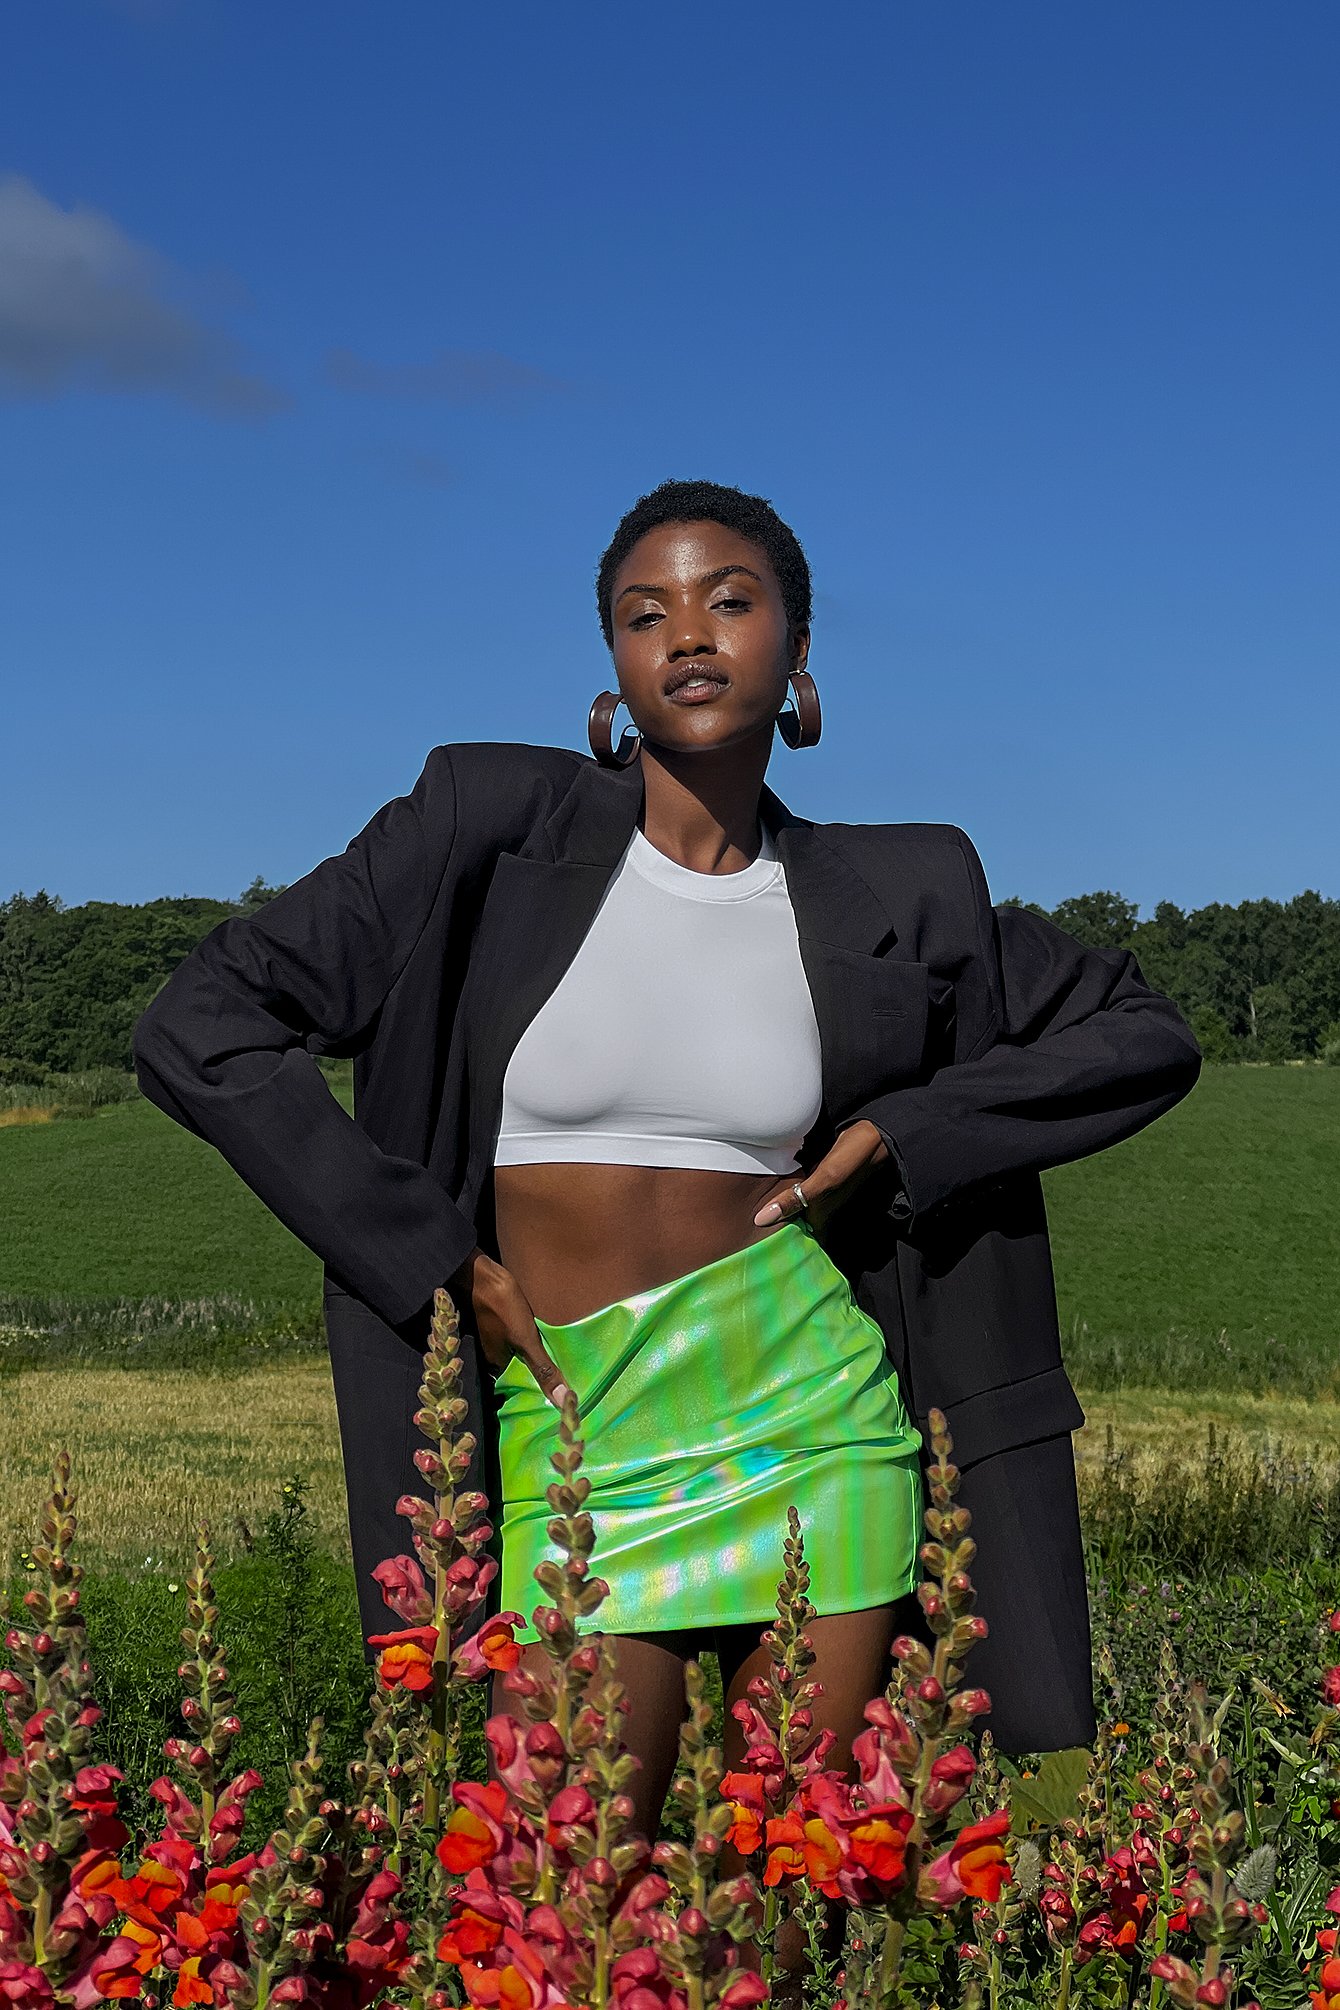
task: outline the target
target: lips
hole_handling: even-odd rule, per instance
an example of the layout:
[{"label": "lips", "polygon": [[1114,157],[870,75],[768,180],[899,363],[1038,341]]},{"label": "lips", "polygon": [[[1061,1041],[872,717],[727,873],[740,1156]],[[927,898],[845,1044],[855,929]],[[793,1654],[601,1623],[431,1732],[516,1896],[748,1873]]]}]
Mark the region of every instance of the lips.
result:
[{"label": "lips", "polygon": [[725,675],[709,668],[684,666],[670,674],[666,682],[665,695],[674,702],[702,702],[718,694],[728,686],[729,680]]}]

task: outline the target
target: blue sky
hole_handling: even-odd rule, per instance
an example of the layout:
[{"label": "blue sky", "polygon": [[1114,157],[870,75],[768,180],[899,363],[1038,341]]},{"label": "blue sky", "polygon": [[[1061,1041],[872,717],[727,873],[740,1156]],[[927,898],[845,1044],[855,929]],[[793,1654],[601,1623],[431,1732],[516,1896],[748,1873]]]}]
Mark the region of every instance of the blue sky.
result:
[{"label": "blue sky", "polygon": [[1340,15],[1331,0],[1119,0],[810,7],[793,4],[467,8],[437,0],[47,0],[8,12],[0,90],[0,692],[8,744],[0,819],[0,895],[43,887],[70,902],[238,892],[256,874],[289,881],[344,844],[442,740],[515,739],[583,746],[589,698],[610,679],[590,592],[595,560],[624,507],[663,476],[706,476],[766,493],[801,534],[816,574],[814,669],[826,710],[818,749],[776,752],[768,778],[794,810],[818,818],[960,822],[981,850],[993,892],[1045,901],[1105,886],[1142,904],[1340,893],[1339,513]]}]

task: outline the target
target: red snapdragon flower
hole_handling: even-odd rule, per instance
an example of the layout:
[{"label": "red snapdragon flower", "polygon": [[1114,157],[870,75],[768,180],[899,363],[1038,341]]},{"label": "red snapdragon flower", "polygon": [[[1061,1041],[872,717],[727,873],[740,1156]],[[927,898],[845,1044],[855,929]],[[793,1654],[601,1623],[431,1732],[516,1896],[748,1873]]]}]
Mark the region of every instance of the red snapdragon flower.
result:
[{"label": "red snapdragon flower", "polygon": [[1000,1810],[978,1823],[966,1824],[955,1836],[948,1849],[926,1867],[923,1873],[933,1902],[947,1908],[966,1895],[995,1903],[1012,1875],[1002,1841],[1010,1826],[1009,1810]]},{"label": "red snapdragon flower", "polygon": [[433,1602],[421,1566],[413,1555],[402,1554],[384,1560],[370,1573],[381,1588],[384,1601],[391,1610],[411,1625],[422,1624],[432,1619]]},{"label": "red snapdragon flower", "polygon": [[80,1814],[87,1842],[94,1850],[119,1850],[129,1839],[129,1831],[117,1815],[117,1785],[124,1779],[120,1769],[110,1763],[82,1767],[65,1793],[70,1807]]},{"label": "red snapdragon flower", "polygon": [[447,1821],[445,1831],[437,1846],[436,1853],[445,1870],[454,1875],[463,1875],[491,1861],[506,1841],[505,1819],[509,1808],[509,1796],[501,1782],[493,1781],[483,1785],[459,1781],[451,1789],[458,1804]]},{"label": "red snapdragon flower", "polygon": [[419,1693],[431,1687],[433,1658],[438,1643],[438,1630],[432,1626],[416,1626],[394,1633],[368,1637],[368,1644],[383,1649],[377,1660],[378,1679],[387,1689],[400,1686]]},{"label": "red snapdragon flower", "polygon": [[54,2010],[54,1997],[49,1983],[43,1972],[34,1966],[17,1960],[0,1961],[0,2003],[15,2010]]},{"label": "red snapdragon flower", "polygon": [[520,1663],[522,1648],[515,1638],[515,1629],[525,1624],[522,1613],[507,1611],[490,1617],[454,1654],[454,1671],[459,1679],[470,1681],[483,1679],[489,1672],[510,1672]]},{"label": "red snapdragon flower", "polygon": [[725,1838],[743,1857],[754,1853],[762,1844],[765,1801],[762,1781],[755,1773],[725,1773],[720,1784],[721,1795],[732,1805],[733,1820]]}]

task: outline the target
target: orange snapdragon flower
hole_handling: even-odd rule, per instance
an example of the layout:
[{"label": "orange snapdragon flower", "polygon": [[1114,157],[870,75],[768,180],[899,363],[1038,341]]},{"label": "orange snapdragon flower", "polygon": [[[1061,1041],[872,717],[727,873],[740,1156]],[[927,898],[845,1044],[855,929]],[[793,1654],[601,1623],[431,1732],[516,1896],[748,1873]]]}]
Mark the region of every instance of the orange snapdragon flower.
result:
[{"label": "orange snapdragon flower", "polygon": [[210,1984],[200,1974],[201,1956],[192,1954],[181,1965],[172,1999],[175,2010],[188,2010],[188,2006],[199,2004],[213,2004],[215,1994]]},{"label": "orange snapdragon flower", "polygon": [[1340,2010],[1340,1956],[1333,1955],[1323,1963],[1318,1980],[1319,1986],[1310,1992],[1310,2002],[1313,2010]]},{"label": "orange snapdragon flower", "polygon": [[720,1784],[721,1795],[731,1804],[734,1819],[725,1839],[742,1855],[750,1855],[759,1848],[763,1839],[764,1798],[762,1781],[756,1774],[744,1773],[725,1773]]},{"label": "orange snapdragon flower", "polygon": [[515,1638],[513,1622],[504,1616],[493,1616],[478,1631],[474,1638],[481,1657],[489,1670],[507,1672],[515,1669],[521,1658],[522,1648]]},{"label": "orange snapdragon flower", "polygon": [[454,1789],[458,1803],[447,1822],[436,1852],[444,1868],[451,1874],[462,1875],[492,1860],[501,1846],[504,1834],[503,1822],[508,1806],[507,1789],[495,1780],[482,1786],[459,1784]]},{"label": "orange snapdragon flower", "polygon": [[910,1811],[895,1807],[889,1807],[870,1811],[849,1828],[852,1856],[874,1881],[892,1886],[905,1876],[907,1834],[913,1819]]},{"label": "orange snapdragon flower", "polygon": [[369,1636],[368,1645],[383,1649],[377,1660],[378,1677],[385,1688],[401,1686],[412,1691],[423,1691],[431,1687],[433,1657],[438,1641],[438,1629],[432,1626],[419,1626],[388,1634]]}]

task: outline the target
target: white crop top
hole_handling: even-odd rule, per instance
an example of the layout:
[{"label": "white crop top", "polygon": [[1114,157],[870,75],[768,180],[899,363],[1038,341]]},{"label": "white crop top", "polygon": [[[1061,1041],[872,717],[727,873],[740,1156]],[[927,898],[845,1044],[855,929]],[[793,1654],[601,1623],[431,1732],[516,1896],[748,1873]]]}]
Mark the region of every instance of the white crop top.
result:
[{"label": "white crop top", "polygon": [[819,1036],[782,865],[765,826],[760,854],[744,870],[729,874],[699,874],[664,855],[636,828],[572,963],[517,1043],[506,1069],[495,1165],[581,1161],[784,1174],[797,1168],[801,1143],[820,1113],[821,1093]]}]

